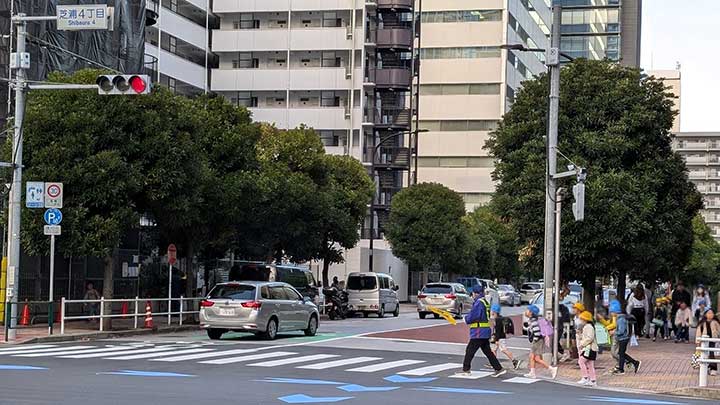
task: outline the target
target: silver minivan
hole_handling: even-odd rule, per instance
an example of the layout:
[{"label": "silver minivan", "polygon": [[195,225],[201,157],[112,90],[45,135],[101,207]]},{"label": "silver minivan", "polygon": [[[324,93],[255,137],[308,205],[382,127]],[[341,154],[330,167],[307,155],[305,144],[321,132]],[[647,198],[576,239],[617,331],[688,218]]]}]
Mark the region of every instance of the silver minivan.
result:
[{"label": "silver minivan", "polygon": [[348,293],[348,312],[351,316],[356,313],[362,313],[364,317],[368,317],[370,313],[376,313],[381,319],[387,313],[392,313],[394,317],[398,317],[400,312],[399,301],[397,293],[398,288],[391,276],[383,273],[370,272],[362,273],[357,272],[349,274],[346,283],[346,289]]},{"label": "silver minivan", "polygon": [[308,336],[314,336],[317,332],[319,316],[317,308],[307,297],[303,297],[297,290],[287,283],[273,282],[244,281],[217,284],[200,304],[200,326],[207,331],[209,339],[219,339],[225,332],[232,331],[254,333],[272,341],[279,332],[302,331]]}]

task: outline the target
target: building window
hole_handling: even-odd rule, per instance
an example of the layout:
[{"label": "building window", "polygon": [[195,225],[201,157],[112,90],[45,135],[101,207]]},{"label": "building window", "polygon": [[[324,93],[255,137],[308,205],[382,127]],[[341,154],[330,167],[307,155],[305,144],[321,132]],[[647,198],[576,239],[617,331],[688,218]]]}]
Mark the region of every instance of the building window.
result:
[{"label": "building window", "polygon": [[329,147],[340,146],[340,139],[345,136],[347,136],[347,132],[343,130],[320,130],[317,131],[324,146]]},{"label": "building window", "polygon": [[561,24],[561,29],[563,33],[593,33],[618,32],[620,20],[618,8],[593,8],[593,9],[563,10]]},{"label": "building window", "polygon": [[325,27],[341,27],[342,25],[342,18],[338,18],[338,16],[336,12],[325,12],[323,13],[322,22],[322,26]]},{"label": "building window", "polygon": [[321,104],[320,102],[321,107],[340,107],[340,97],[336,95],[335,91],[322,91],[321,94]]},{"label": "building window", "polygon": [[332,51],[323,51],[322,56],[321,67],[342,67],[342,59],[336,52]]},{"label": "building window", "polygon": [[177,13],[178,9],[178,0],[170,0],[169,3],[169,9],[172,11]]},{"label": "building window", "polygon": [[485,47],[461,47],[439,48],[425,48],[421,49],[420,56],[423,59],[464,59],[487,58],[501,57],[500,48],[495,46],[487,46]]},{"label": "building window", "polygon": [[260,21],[254,18],[254,15],[251,13],[242,13],[233,23],[233,28],[237,30],[252,29],[260,29]]},{"label": "building window", "polygon": [[259,62],[257,58],[253,58],[252,53],[245,52],[237,53],[237,58],[233,59],[232,63],[233,69],[250,69],[259,67]]},{"label": "building window", "polygon": [[480,83],[478,84],[429,84],[420,86],[420,94],[423,95],[495,95],[500,94],[500,83]]},{"label": "building window", "polygon": [[177,38],[173,37],[174,36],[169,36],[169,46],[168,51],[171,53],[176,54],[177,52]]},{"label": "building window", "polygon": [[498,121],[494,120],[422,120],[419,125],[421,128],[425,128],[431,131],[449,132],[462,131],[491,131],[497,128]]},{"label": "building window", "polygon": [[418,157],[418,166],[423,167],[463,168],[490,168],[494,167],[494,159],[490,157],[461,156],[459,157]]},{"label": "building window", "polygon": [[177,89],[177,86],[176,79],[172,78],[173,77],[168,77],[168,88],[172,91],[170,92],[175,93]]},{"label": "building window", "polygon": [[459,11],[444,11],[422,12],[422,23],[436,23],[459,22],[474,22],[497,21],[502,21],[502,10],[463,10]]},{"label": "building window", "polygon": [[238,92],[236,97],[231,100],[236,105],[245,107],[250,108],[258,106],[258,101],[257,97],[254,97],[251,92]]}]

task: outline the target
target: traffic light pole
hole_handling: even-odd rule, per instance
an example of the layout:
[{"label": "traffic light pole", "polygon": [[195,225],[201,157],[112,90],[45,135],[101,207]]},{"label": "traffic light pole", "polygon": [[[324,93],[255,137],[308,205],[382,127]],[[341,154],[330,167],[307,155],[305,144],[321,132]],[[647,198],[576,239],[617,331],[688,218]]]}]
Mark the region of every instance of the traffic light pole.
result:
[{"label": "traffic light pole", "polygon": [[[552,300],[548,298],[553,296],[553,290],[555,273],[554,269],[555,253],[556,246],[554,233],[556,220],[554,214],[555,206],[557,163],[557,153],[559,106],[560,69],[559,59],[561,6],[553,6],[553,19],[551,39],[551,46],[546,59],[550,73],[549,115],[548,119],[547,148],[547,162],[545,203],[545,227],[544,250],[544,315],[548,320],[556,318]],[[554,52],[556,57],[549,57]]]}]

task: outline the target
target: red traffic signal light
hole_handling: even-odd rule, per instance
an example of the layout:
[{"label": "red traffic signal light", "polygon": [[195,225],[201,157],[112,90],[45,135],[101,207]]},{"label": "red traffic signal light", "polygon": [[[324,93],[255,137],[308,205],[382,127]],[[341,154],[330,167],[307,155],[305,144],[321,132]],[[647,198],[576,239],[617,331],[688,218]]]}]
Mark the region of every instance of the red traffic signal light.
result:
[{"label": "red traffic signal light", "polygon": [[107,95],[131,95],[146,94],[150,93],[151,87],[149,75],[102,75],[97,78],[96,82],[98,86],[98,94]]}]

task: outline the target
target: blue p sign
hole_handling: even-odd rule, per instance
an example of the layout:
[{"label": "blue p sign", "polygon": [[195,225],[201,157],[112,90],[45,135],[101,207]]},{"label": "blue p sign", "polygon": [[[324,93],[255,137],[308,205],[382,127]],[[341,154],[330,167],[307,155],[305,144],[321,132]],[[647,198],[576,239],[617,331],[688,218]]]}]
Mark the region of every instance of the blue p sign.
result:
[{"label": "blue p sign", "polygon": [[49,225],[59,225],[62,221],[62,214],[60,210],[59,209],[51,208],[52,209],[47,209],[44,214],[44,218],[45,222]]}]

